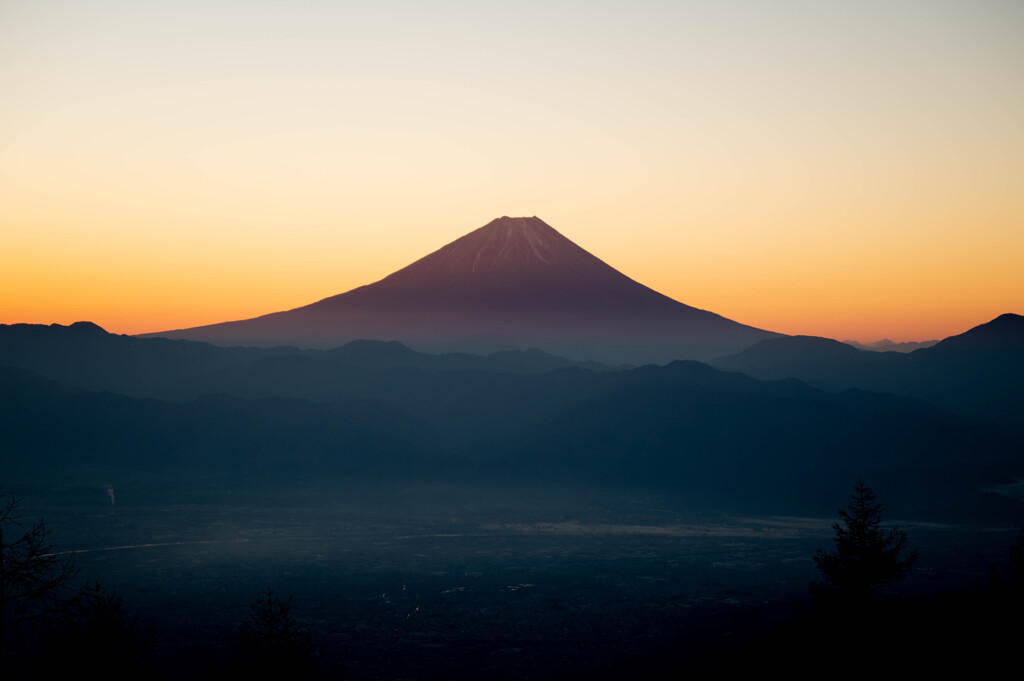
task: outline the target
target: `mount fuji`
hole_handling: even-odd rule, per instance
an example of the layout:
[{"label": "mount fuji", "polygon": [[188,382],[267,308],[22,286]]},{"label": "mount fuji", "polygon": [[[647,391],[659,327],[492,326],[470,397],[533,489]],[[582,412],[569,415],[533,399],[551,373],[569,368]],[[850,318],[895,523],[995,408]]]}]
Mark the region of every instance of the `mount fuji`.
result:
[{"label": "mount fuji", "polygon": [[501,217],[374,283],[297,308],[249,319],[144,335],[204,341],[220,345],[292,345],[309,348],[333,347],[357,339],[399,340],[421,351],[487,352],[535,347],[577,358],[640,363],[690,359],[708,359],[740,351],[758,341],[780,335],[729,320],[714,313],[685,305],[634,281],[580,247],[537,217]]}]

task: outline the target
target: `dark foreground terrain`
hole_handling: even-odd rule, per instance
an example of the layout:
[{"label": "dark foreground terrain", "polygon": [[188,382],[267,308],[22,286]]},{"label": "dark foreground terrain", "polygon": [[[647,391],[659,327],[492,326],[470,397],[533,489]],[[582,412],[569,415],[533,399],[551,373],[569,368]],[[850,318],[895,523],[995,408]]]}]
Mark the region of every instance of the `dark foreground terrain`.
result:
[{"label": "dark foreground terrain", "polygon": [[[123,596],[126,610],[155,633],[154,658],[172,679],[208,675],[227,654],[227,638],[249,613],[249,603],[268,587],[281,597],[294,596],[291,614],[310,632],[326,668],[354,679],[500,678],[518,679],[676,675],[689,666],[687,659],[711,659],[737,641],[791,626],[796,619],[794,601],[806,602],[809,583],[819,577],[812,559],[816,548],[831,546],[833,517],[750,517],[709,509],[679,496],[593,488],[374,482],[333,479],[279,482],[209,479],[181,484],[155,476],[132,478],[115,486],[113,506],[101,481],[67,479],[59,483],[7,485],[3,491],[25,496],[22,509],[27,517],[45,517],[58,548],[76,552],[80,581],[97,581]],[[921,557],[898,591],[907,598],[983,585],[993,565],[1005,565],[1017,528],[899,522]]]}]

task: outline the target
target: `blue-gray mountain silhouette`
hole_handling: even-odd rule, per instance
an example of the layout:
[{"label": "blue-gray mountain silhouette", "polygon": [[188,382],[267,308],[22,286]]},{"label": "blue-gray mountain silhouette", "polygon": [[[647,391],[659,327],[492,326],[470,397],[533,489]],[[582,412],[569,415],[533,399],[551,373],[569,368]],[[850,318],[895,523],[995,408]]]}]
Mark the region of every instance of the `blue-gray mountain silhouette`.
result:
[{"label": "blue-gray mountain silhouette", "polygon": [[833,390],[853,388],[917,397],[963,415],[1024,427],[1024,397],[1020,387],[1024,381],[1024,316],[1007,313],[956,336],[949,337],[932,346],[907,353],[861,351],[837,341],[810,337],[787,337],[762,341],[738,354],[714,360],[711,364],[721,369],[743,372],[760,379],[774,380],[796,378],[818,387]]}]

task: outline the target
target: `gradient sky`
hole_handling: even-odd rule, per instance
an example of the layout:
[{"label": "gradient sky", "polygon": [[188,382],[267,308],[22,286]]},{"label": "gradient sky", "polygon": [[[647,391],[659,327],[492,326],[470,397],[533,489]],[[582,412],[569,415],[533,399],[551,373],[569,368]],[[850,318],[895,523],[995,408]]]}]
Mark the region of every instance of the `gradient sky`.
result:
[{"label": "gradient sky", "polygon": [[479,2],[193,2],[0,0],[0,322],[66,323],[87,318],[117,333],[147,332],[245,318],[302,305],[374,281],[501,215],[536,215],[625,274],[682,302],[769,330],[863,340],[920,340],[956,334],[1005,312],[1024,313],[1024,7],[1022,1],[700,2]]}]

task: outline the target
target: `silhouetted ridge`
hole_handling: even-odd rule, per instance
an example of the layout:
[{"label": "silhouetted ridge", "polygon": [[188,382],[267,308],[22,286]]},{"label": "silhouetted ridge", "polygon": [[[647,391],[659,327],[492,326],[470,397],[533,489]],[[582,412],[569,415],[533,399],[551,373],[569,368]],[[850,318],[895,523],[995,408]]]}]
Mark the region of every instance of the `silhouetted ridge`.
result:
[{"label": "silhouetted ridge", "polygon": [[946,338],[928,350],[934,353],[940,353],[950,351],[982,350],[1024,352],[1024,316],[1010,313],[1005,313],[989,322],[979,325],[959,335]]},{"label": "silhouetted ridge", "polygon": [[[69,328],[72,330],[83,333],[102,334],[107,334],[106,330],[91,321],[79,321],[71,324]],[[50,325],[53,326],[60,326],[58,325]]]}]

